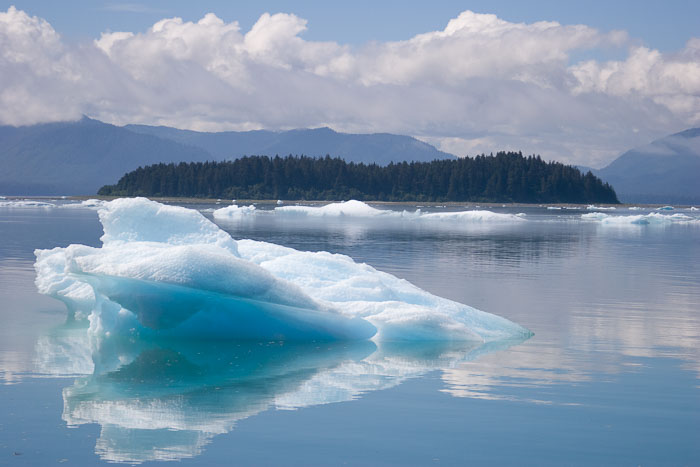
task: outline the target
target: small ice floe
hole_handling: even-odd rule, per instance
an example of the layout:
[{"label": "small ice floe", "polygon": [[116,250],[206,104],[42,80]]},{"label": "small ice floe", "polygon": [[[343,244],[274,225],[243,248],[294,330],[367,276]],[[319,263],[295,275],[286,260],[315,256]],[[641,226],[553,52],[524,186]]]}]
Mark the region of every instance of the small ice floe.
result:
[{"label": "small ice floe", "polygon": [[588,213],[581,216],[581,220],[596,221],[604,225],[668,225],[681,223],[690,224],[694,223],[698,225],[698,220],[683,214],[674,214],[670,215],[657,213],[653,212],[645,215],[617,216],[613,216],[608,214],[596,212],[597,213]]},{"label": "small ice floe", "polygon": [[11,200],[9,201],[4,201],[0,202],[0,208],[52,208],[56,206],[55,204],[51,203],[33,200]]},{"label": "small ice floe", "polygon": [[253,205],[245,206],[239,206],[234,204],[230,206],[219,209],[213,211],[213,217],[216,219],[238,219],[247,216],[255,214],[257,208]]},{"label": "small ice floe", "polygon": [[63,204],[59,206],[62,208],[79,208],[92,209],[96,210],[103,206],[107,202],[102,200],[96,199],[89,199],[83,201],[79,203],[73,203]]}]

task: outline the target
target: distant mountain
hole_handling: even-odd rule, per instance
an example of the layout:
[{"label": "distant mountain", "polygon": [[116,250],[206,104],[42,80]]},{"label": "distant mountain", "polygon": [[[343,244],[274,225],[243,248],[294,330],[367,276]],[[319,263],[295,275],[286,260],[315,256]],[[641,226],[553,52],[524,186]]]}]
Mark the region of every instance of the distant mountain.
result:
[{"label": "distant mountain", "polygon": [[700,128],[694,128],[656,140],[645,146],[633,149],[624,153],[606,167],[593,173],[613,186],[622,202],[637,203],[682,204],[700,204]]},{"label": "distant mountain", "polygon": [[163,161],[203,161],[211,158],[210,154],[200,148],[185,145],[169,140],[132,132],[126,129],[86,118],[76,122],[53,123],[19,127],[0,126],[0,194],[19,195],[54,195],[61,194],[82,195],[95,194],[102,185],[115,182],[125,173],[141,166]]},{"label": "distant mountain", "polygon": [[115,183],[126,173],[139,167],[161,162],[193,162],[234,159],[247,154],[266,155],[294,155],[324,156],[328,154],[350,161],[386,164],[405,160],[427,161],[454,157],[412,137],[388,134],[344,134],[325,128],[281,132],[261,131],[206,133],[169,128],[134,125],[119,127],[83,117],[80,121],[32,125],[20,127],[0,126],[0,195],[87,195],[96,193],[101,186]]},{"label": "distant mountain", "polygon": [[437,159],[450,159],[456,156],[438,150],[433,146],[409,136],[382,133],[370,134],[357,134],[339,133],[329,128],[301,129],[279,132],[262,130],[239,132],[232,131],[212,133],[183,130],[160,126],[128,125],[124,127],[134,132],[151,135],[204,149],[218,160],[234,159],[247,155],[265,155],[270,156],[305,155],[315,157],[321,157],[328,155],[341,158],[348,162],[376,163],[384,166],[392,162],[410,161],[427,162]]}]

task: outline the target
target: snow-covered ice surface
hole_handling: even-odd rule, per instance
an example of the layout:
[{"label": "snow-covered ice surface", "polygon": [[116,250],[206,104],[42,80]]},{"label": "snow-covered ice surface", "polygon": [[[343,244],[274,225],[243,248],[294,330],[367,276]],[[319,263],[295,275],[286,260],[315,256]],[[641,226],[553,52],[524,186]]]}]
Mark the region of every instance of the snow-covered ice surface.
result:
[{"label": "snow-covered ice surface", "polygon": [[[288,340],[337,339],[388,341],[470,341],[482,343],[530,336],[528,330],[503,318],[430,294],[405,281],[344,256],[321,252],[304,252],[268,243],[249,240],[236,241],[197,211],[138,198],[116,200],[105,204],[97,211],[104,230],[101,249],[80,245],[36,251],[36,284],[40,292],[62,300],[77,317],[87,315],[90,323],[89,334],[99,341],[111,337],[137,334],[141,337],[203,337]],[[435,219],[475,215],[463,212],[423,215]]]}]

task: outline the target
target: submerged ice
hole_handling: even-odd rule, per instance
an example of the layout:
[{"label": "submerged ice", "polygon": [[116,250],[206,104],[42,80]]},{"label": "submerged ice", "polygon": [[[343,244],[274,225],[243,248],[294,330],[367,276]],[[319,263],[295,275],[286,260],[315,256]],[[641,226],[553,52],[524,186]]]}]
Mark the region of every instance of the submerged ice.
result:
[{"label": "submerged ice", "polygon": [[167,206],[142,198],[116,200],[100,206],[98,213],[104,232],[100,249],[79,245],[36,251],[37,286],[40,292],[62,300],[77,317],[86,316],[90,323],[89,334],[99,338],[137,333],[141,336],[178,337],[182,336],[281,340],[340,339],[388,341],[393,340],[457,340],[487,342],[530,335],[529,331],[503,318],[430,294],[407,282],[341,255],[324,252],[303,252],[273,244],[249,240],[235,240],[196,211],[180,207]]}]

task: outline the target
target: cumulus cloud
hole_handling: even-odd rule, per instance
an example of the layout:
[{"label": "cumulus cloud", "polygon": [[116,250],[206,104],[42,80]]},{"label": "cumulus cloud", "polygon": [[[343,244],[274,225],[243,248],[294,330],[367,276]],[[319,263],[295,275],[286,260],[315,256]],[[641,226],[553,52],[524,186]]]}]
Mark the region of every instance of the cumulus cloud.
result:
[{"label": "cumulus cloud", "polygon": [[663,54],[645,47],[636,47],[630,50],[628,58],[623,61],[611,61],[603,63],[588,61],[570,67],[570,71],[577,81],[572,90],[575,94],[596,93],[625,97],[647,98],[665,107],[675,115],[692,124],[700,123],[700,38],[692,38],[687,43],[684,49],[674,54]]},{"label": "cumulus cloud", "polygon": [[163,19],[144,32],[106,32],[89,44],[67,45],[48,22],[12,8],[0,15],[0,123],[15,125],[78,118],[82,113],[113,123],[147,123],[208,130],[268,128],[279,129],[328,125],[340,131],[401,133],[414,135],[460,155],[512,148],[574,163],[601,165],[624,149],[648,142],[650,138],[700,123],[700,39],[692,39],[683,50],[673,55],[635,46],[624,61],[569,63],[574,51],[627,46],[630,42],[623,31],[603,32],[584,25],[562,25],[556,22],[512,23],[494,16],[466,11],[449,21],[443,30],[427,32],[402,41],[369,43],[359,47],[303,39],[307,21],[293,14],[263,14],[249,31],[242,31],[237,22],[226,23],[211,12],[195,23],[176,18]]}]

